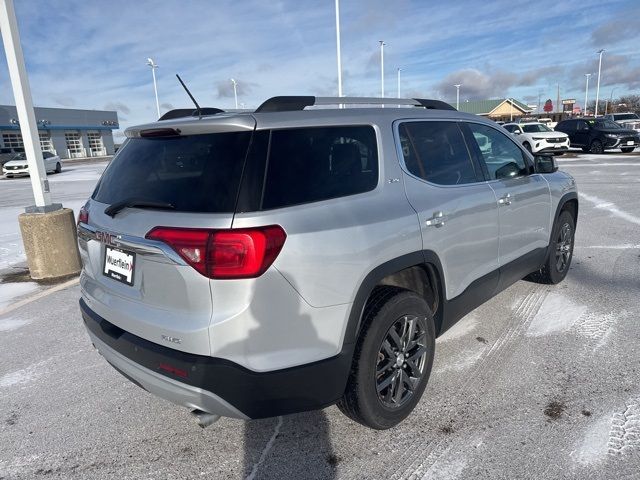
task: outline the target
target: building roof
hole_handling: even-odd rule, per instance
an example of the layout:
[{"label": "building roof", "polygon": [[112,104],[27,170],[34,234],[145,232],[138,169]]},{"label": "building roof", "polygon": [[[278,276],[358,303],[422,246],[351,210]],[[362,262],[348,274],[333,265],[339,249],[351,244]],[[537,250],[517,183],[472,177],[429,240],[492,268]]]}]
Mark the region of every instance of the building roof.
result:
[{"label": "building roof", "polygon": [[479,100],[475,100],[460,102],[460,106],[459,110],[463,112],[480,115],[488,115],[506,101],[512,102],[515,107],[524,112],[531,112],[532,109],[523,103],[511,98],[501,98],[503,99]]}]

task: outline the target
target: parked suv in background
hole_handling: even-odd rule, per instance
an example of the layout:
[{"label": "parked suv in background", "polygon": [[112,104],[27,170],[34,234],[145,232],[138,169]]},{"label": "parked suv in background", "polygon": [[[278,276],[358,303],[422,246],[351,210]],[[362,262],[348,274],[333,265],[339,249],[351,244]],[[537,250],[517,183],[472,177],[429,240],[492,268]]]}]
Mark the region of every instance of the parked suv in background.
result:
[{"label": "parked suv in background", "polygon": [[635,113],[629,112],[627,113],[618,113],[605,115],[603,118],[614,121],[624,128],[628,129],[632,129],[640,133],[640,116]]},{"label": "parked suv in background", "polygon": [[[534,157],[491,120],[459,112],[443,102],[428,100],[292,97],[274,97],[251,113],[224,113],[166,120],[127,129],[128,139],[110,163],[78,218],[79,245],[83,264],[80,307],[91,341],[106,360],[133,382],[152,393],[193,410],[203,426],[221,415],[243,419],[268,417],[324,407],[335,403],[350,418],[375,429],[390,428],[404,419],[419,401],[431,372],[436,338],[471,310],[530,273],[543,282],[558,283],[566,276],[571,262],[578,208],[574,178],[557,170],[553,156]],[[378,104],[378,108],[309,108],[336,105]]]},{"label": "parked suv in background", "polygon": [[566,133],[569,137],[572,147],[581,147],[583,151],[598,154],[611,149],[620,148],[623,153],[627,153],[631,152],[640,145],[640,137],[637,131],[623,128],[618,124],[611,120],[600,118],[580,118],[560,121],[554,130]]},{"label": "parked suv in background", "polygon": [[508,131],[518,138],[518,139],[529,152],[536,153],[549,153],[555,155],[561,155],[569,149],[569,137],[565,133],[559,132],[555,132],[545,125],[538,122],[531,122],[527,123],[510,123],[502,126]]}]

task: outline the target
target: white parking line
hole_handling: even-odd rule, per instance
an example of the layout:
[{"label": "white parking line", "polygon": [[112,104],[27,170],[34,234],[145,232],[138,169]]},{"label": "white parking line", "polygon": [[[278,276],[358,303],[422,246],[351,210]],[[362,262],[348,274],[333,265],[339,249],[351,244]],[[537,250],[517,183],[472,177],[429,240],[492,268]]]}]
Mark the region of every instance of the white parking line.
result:
[{"label": "white parking line", "polygon": [[26,298],[15,303],[0,311],[0,317],[10,312],[30,303],[34,301],[45,297],[58,291],[62,290],[79,282],[79,278],[75,278],[68,281],[47,289],[27,298]]},{"label": "white parking line", "polygon": [[586,246],[582,246],[576,245],[577,248],[598,249],[612,249],[617,250],[636,249],[640,249],[640,244],[625,244],[621,245],[600,245]]},{"label": "white parking line", "polygon": [[[564,165],[564,167],[604,167],[619,166],[636,167],[640,166],[640,163],[591,163],[589,164],[576,164]],[[561,162],[559,166],[563,166]]]},{"label": "white parking line", "polygon": [[629,222],[635,224],[640,225],[640,218],[637,217],[621,210],[612,202],[608,202],[597,197],[593,196],[580,192],[579,195],[582,198],[593,204],[596,209],[600,209],[605,210],[616,216]]}]

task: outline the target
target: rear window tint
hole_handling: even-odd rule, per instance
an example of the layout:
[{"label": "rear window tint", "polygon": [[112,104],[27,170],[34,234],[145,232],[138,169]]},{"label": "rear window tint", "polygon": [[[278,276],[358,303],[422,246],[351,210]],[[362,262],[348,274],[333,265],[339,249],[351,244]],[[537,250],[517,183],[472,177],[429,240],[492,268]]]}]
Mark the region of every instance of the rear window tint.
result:
[{"label": "rear window tint", "polygon": [[96,201],[109,204],[132,198],[169,203],[178,211],[221,213],[233,213],[243,167],[252,132],[233,132],[174,137],[129,139],[118,152],[104,173],[92,196]]},{"label": "rear window tint", "polygon": [[262,203],[262,209],[271,209],[351,195],[370,191],[376,187],[378,178],[378,157],[375,130],[370,126],[342,126],[338,127],[322,127],[276,130],[272,131]]}]

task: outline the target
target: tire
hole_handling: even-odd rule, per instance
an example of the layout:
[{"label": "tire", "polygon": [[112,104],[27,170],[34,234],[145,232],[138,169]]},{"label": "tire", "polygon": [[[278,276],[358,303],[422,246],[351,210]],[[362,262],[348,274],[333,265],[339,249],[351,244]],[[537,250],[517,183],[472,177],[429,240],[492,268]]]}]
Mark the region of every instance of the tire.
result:
[{"label": "tire", "polygon": [[524,142],[523,145],[528,152],[533,153],[532,151],[532,147],[531,146],[528,142]]},{"label": "tire", "polygon": [[[362,331],[357,343],[345,393],[337,405],[342,412],[354,421],[371,428],[380,430],[394,427],[408,416],[421,398],[429,378],[433,362],[435,345],[435,328],[432,314],[425,300],[416,293],[396,287],[384,286],[374,290],[365,310]],[[411,323],[414,331],[411,336]]]},{"label": "tire", "polygon": [[604,153],[604,149],[602,144],[603,143],[598,140],[593,140],[590,145],[589,150],[590,153],[596,154],[600,154]]},{"label": "tire", "polygon": [[54,171],[56,174],[61,173],[62,169],[61,164],[60,162],[57,162],[56,165],[55,171]]},{"label": "tire", "polygon": [[[565,210],[561,212],[560,216],[554,226],[549,247],[548,257],[544,265],[539,272],[532,275],[532,279],[540,283],[551,284],[558,284],[565,278],[570,266],[572,258],[575,236],[575,220],[570,212]],[[562,256],[562,263],[559,257]],[[568,226],[568,232],[565,230]]]},{"label": "tire", "polygon": [[624,153],[629,153],[633,152],[633,151],[635,147],[625,147],[620,150]]}]

